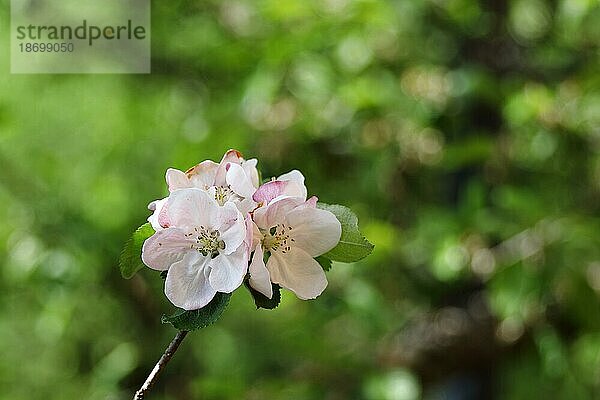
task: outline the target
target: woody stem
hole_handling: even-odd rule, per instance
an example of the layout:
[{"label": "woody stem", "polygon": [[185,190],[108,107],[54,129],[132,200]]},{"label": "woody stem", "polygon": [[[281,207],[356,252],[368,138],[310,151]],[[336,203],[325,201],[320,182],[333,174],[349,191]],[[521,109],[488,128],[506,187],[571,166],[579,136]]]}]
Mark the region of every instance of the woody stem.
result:
[{"label": "woody stem", "polygon": [[189,331],[179,331],[169,345],[154,367],[141,387],[135,394],[133,400],[142,400],[155,382],[162,371],[164,369],[175,353],[188,332]]}]

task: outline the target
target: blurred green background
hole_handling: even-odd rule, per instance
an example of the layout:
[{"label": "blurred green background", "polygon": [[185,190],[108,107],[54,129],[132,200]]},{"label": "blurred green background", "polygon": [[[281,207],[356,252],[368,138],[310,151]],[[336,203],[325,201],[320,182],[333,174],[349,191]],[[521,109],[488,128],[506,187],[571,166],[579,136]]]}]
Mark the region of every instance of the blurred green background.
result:
[{"label": "blurred green background", "polygon": [[152,75],[9,75],[9,1],[0,0],[0,197],[0,398],[14,400],[49,399],[127,399],[138,388],[176,331],[158,318],[174,310],[162,293],[162,281],[154,271],[145,270],[129,281],[121,279],[116,262],[123,242],[147,217],[146,203],[167,194],[163,177],[167,167],[187,168],[206,158],[218,159],[227,148],[239,148],[247,158],[257,157],[265,177],[297,168],[306,174],[309,191],[326,203],[343,203],[358,212],[361,228],[377,247],[371,257],[352,265],[336,264],[328,274],[329,287],[317,301],[300,301],[287,291],[277,311],[256,310],[246,289],[237,290],[222,320],[209,328],[189,335],[148,399],[361,399],[374,400],[451,399],[599,399],[600,393],[600,8],[596,0],[429,0],[425,1],[295,0],[152,1]]}]

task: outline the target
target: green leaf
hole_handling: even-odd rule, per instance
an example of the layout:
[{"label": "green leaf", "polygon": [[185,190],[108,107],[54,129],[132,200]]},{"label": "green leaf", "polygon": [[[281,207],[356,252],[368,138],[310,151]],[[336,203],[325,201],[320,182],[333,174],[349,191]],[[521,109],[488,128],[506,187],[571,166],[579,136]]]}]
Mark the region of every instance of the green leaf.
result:
[{"label": "green leaf", "polygon": [[161,319],[162,323],[170,323],[176,328],[180,330],[190,331],[200,329],[210,325],[220,318],[226,307],[228,306],[231,295],[231,293],[225,293],[217,292],[214,298],[203,308],[189,311],[181,310],[170,316],[163,315]]},{"label": "green leaf", "polygon": [[257,308],[258,309],[262,308],[267,309],[275,309],[280,303],[281,299],[280,286],[276,284],[272,283],[273,295],[271,299],[267,298],[267,297],[250,286],[249,282],[246,279],[245,284],[246,288],[248,289],[254,301]]},{"label": "green leaf", "polygon": [[129,279],[135,275],[135,273],[144,267],[144,265],[141,259],[141,252],[144,241],[155,233],[155,232],[150,223],[146,223],[138,228],[132,235],[130,239],[126,243],[120,255],[119,263],[121,274],[124,278]]},{"label": "green leaf", "polygon": [[338,245],[327,253],[323,255],[330,260],[349,263],[358,261],[369,255],[372,251],[374,247],[360,232],[358,228],[358,218],[349,208],[339,205],[330,205],[318,202],[317,207],[330,212],[334,214],[341,224],[342,230],[341,237]]},{"label": "green leaf", "polygon": [[330,270],[332,265],[332,261],[326,257],[324,256],[319,256],[314,259],[320,264],[324,271],[328,271]]}]

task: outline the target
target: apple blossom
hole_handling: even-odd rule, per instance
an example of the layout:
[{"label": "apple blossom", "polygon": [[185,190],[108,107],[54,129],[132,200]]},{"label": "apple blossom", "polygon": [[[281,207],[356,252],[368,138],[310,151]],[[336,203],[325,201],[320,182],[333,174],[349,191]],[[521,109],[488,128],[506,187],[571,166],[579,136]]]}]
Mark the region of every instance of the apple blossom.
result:
[{"label": "apple blossom", "polygon": [[[294,292],[300,299],[312,299],[321,294],[328,284],[323,269],[314,258],[327,252],[338,244],[341,234],[341,224],[331,212],[316,208],[317,197],[313,197],[306,201],[301,195],[296,197],[281,195],[281,191],[269,192],[265,198],[278,194],[264,206],[253,211],[253,220],[258,229],[260,240],[254,247],[254,254],[249,268],[250,276],[249,284],[255,289],[271,299],[272,294],[271,281]],[[270,254],[267,263],[264,263],[263,255],[266,251]],[[272,182],[286,182],[279,180]],[[253,245],[257,241],[252,240]]]},{"label": "apple blossom", "polygon": [[248,259],[247,248],[244,244],[246,228],[243,216],[233,203],[228,202],[221,205],[205,191],[197,188],[187,188],[173,191],[165,201],[160,200],[162,206],[158,216],[149,221],[157,223],[160,229],[145,241],[142,250],[142,260],[149,267],[156,270],[168,271],[165,282],[165,294],[173,304],[187,310],[200,309],[210,302],[217,292],[230,293],[242,284],[247,269]]},{"label": "apple blossom", "polygon": [[237,150],[228,150],[218,164],[210,160],[203,161],[185,172],[175,169],[169,168],[166,173],[166,179],[170,193],[178,189],[195,187],[209,192],[221,206],[228,201],[235,203],[239,210],[244,214],[256,207],[252,197],[259,185],[259,178],[256,159],[245,160]]}]

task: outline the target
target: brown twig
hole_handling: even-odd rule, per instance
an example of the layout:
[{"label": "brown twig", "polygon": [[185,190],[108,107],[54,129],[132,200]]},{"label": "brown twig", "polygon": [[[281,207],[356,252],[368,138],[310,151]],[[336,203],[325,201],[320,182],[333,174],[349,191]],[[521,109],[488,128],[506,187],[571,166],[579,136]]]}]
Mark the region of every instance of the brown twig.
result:
[{"label": "brown twig", "polygon": [[159,374],[166,366],[177,350],[179,346],[189,331],[179,331],[167,348],[161,357],[152,370],[142,386],[135,394],[133,400],[142,400],[157,379]]}]

